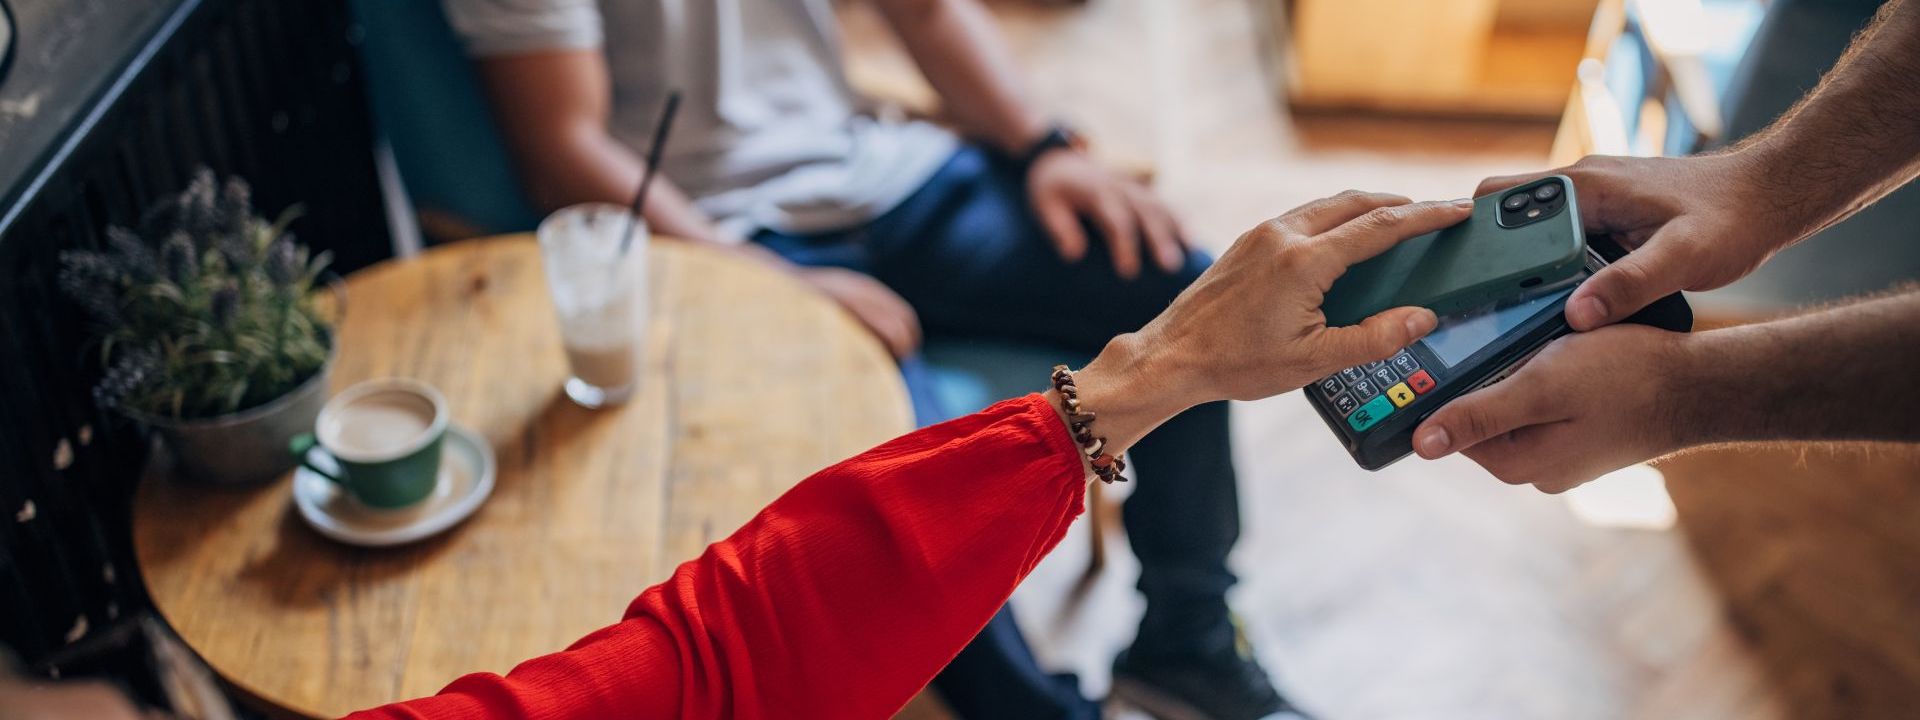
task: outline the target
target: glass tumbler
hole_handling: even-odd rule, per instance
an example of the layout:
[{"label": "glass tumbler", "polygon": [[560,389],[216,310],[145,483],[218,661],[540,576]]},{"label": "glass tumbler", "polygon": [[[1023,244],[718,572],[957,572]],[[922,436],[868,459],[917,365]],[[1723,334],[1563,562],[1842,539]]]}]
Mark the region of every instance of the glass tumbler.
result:
[{"label": "glass tumbler", "polygon": [[[537,230],[538,241],[570,369],[564,392],[575,402],[590,409],[619,404],[631,398],[637,386],[645,336],[647,311],[646,263],[649,232],[644,220],[633,217],[626,208],[612,204],[592,203],[566,207],[545,218]],[[623,249],[623,233],[631,236],[631,245]]]}]

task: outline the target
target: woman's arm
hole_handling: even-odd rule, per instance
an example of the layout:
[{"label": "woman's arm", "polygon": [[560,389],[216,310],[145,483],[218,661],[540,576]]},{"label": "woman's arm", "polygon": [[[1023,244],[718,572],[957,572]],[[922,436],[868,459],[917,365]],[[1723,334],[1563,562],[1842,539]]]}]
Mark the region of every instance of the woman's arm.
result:
[{"label": "woman's arm", "polygon": [[[975,415],[917,431],[805,479],[736,532],[635,600],[623,621],[586,637],[566,651],[528,661],[506,675],[477,674],[458,679],[439,695],[364,712],[360,718],[883,717],[897,710],[975,635],[1080,512],[1088,471],[1050,393],[1003,402]],[[1304,206],[1249,231],[1161,315],[1140,331],[1118,337],[1076,377],[1082,409],[1098,414],[1092,429],[1115,455],[1188,406],[1225,399],[1256,399],[1295,389],[1338,369],[1388,357],[1435,327],[1435,315],[1421,308],[1390,309],[1353,327],[1327,328],[1319,308],[1322,293],[1346,268],[1400,241],[1465,220],[1472,201],[1412,204],[1396,196],[1350,192]]]},{"label": "woman's arm", "polygon": [[1040,395],[1003,402],[975,415],[917,431],[817,473],[774,502],[747,524],[635,600],[621,623],[600,630],[561,652],[524,662],[505,676],[478,673],[458,679],[438,695],[361,713],[359,718],[885,717],[903,705],[982,627],[1080,512],[1086,477],[1064,427]]}]

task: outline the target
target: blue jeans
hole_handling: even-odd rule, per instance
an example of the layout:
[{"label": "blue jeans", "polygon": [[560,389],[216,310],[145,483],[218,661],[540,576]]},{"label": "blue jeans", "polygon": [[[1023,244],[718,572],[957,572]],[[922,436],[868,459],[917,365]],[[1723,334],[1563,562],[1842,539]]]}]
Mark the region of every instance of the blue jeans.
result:
[{"label": "blue jeans", "polygon": [[[1090,251],[1080,263],[1069,264],[1058,256],[1028,204],[1024,179],[1012,165],[976,147],[959,149],[929,182],[895,208],[865,226],[803,237],[764,230],[753,239],[799,265],[841,267],[870,274],[898,292],[914,307],[929,337],[958,336],[1033,341],[1093,356],[1115,335],[1137,329],[1155,316],[1211,263],[1206,255],[1191,251],[1182,270],[1166,274],[1148,260],[1139,278],[1120,280],[1098,235],[1093,233]],[[1239,533],[1238,501],[1225,403],[1213,403],[1189,410],[1154,431],[1130,450],[1140,482],[1123,508],[1123,522],[1142,569],[1139,585],[1148,606],[1130,653],[1175,657],[1213,652],[1230,647],[1234,637],[1223,596],[1235,580],[1225,561]],[[1042,718],[1097,717],[1096,708],[1081,698],[1070,677],[1049,677],[1039,670],[1005,608],[934,682],[955,710],[967,718]],[[902,365],[910,386],[923,380],[911,359]],[[921,407],[922,424],[946,419]],[[1046,385],[1045,377],[1034,377],[1035,390]]]}]

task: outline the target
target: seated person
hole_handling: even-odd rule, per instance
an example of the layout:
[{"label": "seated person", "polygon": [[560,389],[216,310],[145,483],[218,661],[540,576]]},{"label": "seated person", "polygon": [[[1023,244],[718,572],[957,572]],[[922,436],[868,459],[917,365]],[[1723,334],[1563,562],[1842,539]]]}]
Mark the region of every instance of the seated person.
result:
[{"label": "seated person", "polygon": [[[1199,276],[1209,260],[1186,248],[1170,212],[1144,188],[1095,164],[1023,97],[991,18],[972,0],[878,0],[877,5],[938,92],[967,141],[931,124],[886,122],[859,115],[840,64],[834,13],[829,0],[443,0],[450,20],[473,56],[529,197],[546,211],[581,202],[627,203],[637,187],[659,109],[671,88],[686,98],[643,213],[654,233],[723,246],[766,260],[841,304],[904,359],[912,355],[923,333],[1029,340],[1090,356],[1114,335],[1141,326]],[[1226,405],[1214,402],[1180,414],[1132,449],[1142,484],[1124,507],[1124,525],[1142,567],[1139,585],[1148,605],[1131,648],[1116,664],[1116,688],[1162,699],[1189,716],[1259,718],[1287,707],[1233,626],[1224,595],[1235,580],[1225,563],[1240,529]],[[940,689],[964,717],[1097,717],[1071,678],[1053,679],[1041,673],[1005,614],[941,676]]]}]

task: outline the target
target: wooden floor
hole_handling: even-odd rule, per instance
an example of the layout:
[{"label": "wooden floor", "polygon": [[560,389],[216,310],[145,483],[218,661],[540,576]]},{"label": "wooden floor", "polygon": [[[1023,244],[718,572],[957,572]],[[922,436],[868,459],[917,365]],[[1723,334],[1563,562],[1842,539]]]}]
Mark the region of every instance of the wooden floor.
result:
[{"label": "wooden floor", "polygon": [[[1408,460],[1375,474],[1354,468],[1299,397],[1292,395],[1235,407],[1246,529],[1234,562],[1243,579],[1233,598],[1268,668],[1299,703],[1330,718],[1920,718],[1920,452],[1883,449],[1865,453],[1729,450],[1687,455],[1664,464],[1680,525],[1641,530],[1591,525],[1573,511],[1582,494],[1556,498],[1499,484],[1470,462]],[[1102,0],[1052,10],[1010,0],[994,4],[1048,109],[1089,132],[1104,156],[1152,164],[1158,184],[1202,244],[1220,248],[1252,224],[1305,201],[1354,186],[1433,198],[1465,196],[1486,175],[1538,168],[1546,157],[1552,126],[1337,117],[1291,118],[1268,90],[1248,0]],[[1049,668],[1079,672],[1086,694],[1105,693],[1109,658],[1129,640],[1141,605],[1130,586],[1137,570],[1120,536],[1107,537],[1110,566],[1075,613],[1061,603],[1088,556],[1084,520],[1016,596],[1016,611]],[[911,69],[869,13],[856,4],[847,10],[850,57],[862,72],[911,78]],[[1642,504],[1666,502],[1656,482]],[[918,707],[906,716],[941,717],[938,711]]]}]

